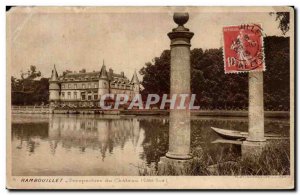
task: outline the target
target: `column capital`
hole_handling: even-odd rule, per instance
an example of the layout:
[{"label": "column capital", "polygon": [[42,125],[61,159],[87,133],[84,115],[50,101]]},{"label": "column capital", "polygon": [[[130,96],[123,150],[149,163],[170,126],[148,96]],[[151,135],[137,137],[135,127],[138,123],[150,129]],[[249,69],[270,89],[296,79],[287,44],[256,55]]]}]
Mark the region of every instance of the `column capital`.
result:
[{"label": "column capital", "polygon": [[178,13],[174,13],[173,18],[174,22],[179,26],[175,28],[172,30],[173,31],[168,33],[168,37],[170,38],[171,42],[171,46],[179,46],[177,45],[186,46],[191,46],[190,41],[192,38],[194,34],[194,33],[189,31],[189,29],[184,27],[184,24],[188,21],[189,17],[189,14],[187,13],[180,13],[176,12]]},{"label": "column capital", "polygon": [[191,46],[190,41],[192,38],[194,34],[193,32],[185,31],[174,31],[169,33],[168,34],[168,35],[171,41],[171,46],[176,46],[180,45]]}]

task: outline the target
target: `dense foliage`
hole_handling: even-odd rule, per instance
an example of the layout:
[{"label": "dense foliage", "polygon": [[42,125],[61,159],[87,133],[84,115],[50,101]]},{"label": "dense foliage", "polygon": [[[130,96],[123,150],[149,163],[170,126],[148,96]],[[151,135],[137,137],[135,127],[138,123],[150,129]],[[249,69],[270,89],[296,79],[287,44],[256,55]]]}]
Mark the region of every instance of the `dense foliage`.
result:
[{"label": "dense foliage", "polygon": [[[224,74],[224,68],[222,48],[204,50],[200,48],[196,48],[191,51],[191,90],[197,97],[196,102],[203,109],[247,109],[248,103],[248,76],[246,73],[238,74]],[[289,77],[290,56],[289,47],[289,38],[285,37],[279,37],[271,36],[264,39],[265,58],[267,71],[264,74],[264,91],[265,109],[270,110],[289,110]],[[150,93],[155,93],[160,94],[169,93],[170,85],[170,50],[164,50],[160,57],[154,58],[152,63],[148,62],[139,72],[143,77],[142,84],[144,88],[142,92],[144,96]]]},{"label": "dense foliage", "polygon": [[25,73],[21,73],[21,77],[22,78],[18,79],[12,76],[11,79],[11,95],[12,105],[35,105],[48,104],[49,94],[49,82],[48,78],[41,78],[41,74],[40,71],[37,71],[35,66],[30,66],[30,69]]}]

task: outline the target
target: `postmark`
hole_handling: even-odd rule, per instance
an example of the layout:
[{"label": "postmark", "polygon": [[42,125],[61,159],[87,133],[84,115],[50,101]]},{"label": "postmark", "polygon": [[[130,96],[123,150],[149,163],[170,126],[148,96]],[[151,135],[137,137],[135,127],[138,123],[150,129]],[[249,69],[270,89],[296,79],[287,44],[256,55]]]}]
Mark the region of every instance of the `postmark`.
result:
[{"label": "postmark", "polygon": [[257,71],[265,71],[264,53],[263,46],[263,32],[262,28],[260,24],[243,24],[241,25],[229,26],[223,27],[223,36],[224,46],[223,50],[224,60],[224,67],[225,73],[235,73]]}]

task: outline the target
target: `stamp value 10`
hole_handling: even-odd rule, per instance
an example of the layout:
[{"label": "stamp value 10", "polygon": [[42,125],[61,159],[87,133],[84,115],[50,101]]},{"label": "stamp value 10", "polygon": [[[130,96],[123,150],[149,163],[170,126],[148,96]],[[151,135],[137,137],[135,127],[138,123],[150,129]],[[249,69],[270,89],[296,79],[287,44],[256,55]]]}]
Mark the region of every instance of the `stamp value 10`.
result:
[{"label": "stamp value 10", "polygon": [[261,25],[257,24],[242,24],[244,25],[229,26],[223,27],[223,34],[224,46],[223,50],[224,54],[224,67],[225,73],[234,73],[256,71],[264,71],[265,69],[264,55],[263,46],[263,35]]}]

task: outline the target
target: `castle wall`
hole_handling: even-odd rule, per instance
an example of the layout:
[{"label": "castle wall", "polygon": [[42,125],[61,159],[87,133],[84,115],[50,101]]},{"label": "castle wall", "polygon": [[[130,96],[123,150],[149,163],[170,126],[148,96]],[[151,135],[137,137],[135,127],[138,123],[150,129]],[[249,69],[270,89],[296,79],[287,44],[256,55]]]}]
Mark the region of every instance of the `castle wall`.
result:
[{"label": "castle wall", "polygon": [[90,81],[88,82],[62,82],[61,85],[61,89],[91,89],[96,88],[96,90],[99,86],[98,81]]},{"label": "castle wall", "polygon": [[[111,73],[111,77],[104,74],[99,77],[97,77],[99,73],[87,73],[85,74],[80,74],[80,76],[65,75],[62,77],[58,77],[51,83],[49,87],[50,91],[50,100],[60,100],[60,105],[63,106],[78,107],[82,107],[99,106],[99,101],[102,95],[107,94],[125,94],[129,96],[129,100],[131,101],[135,94],[139,92],[139,89],[137,90],[133,87],[137,84],[133,84],[123,75],[119,75]],[[111,82],[107,79],[114,79]]]},{"label": "castle wall", "polygon": [[134,84],[134,86],[133,90],[135,94],[139,94],[140,89],[138,84]]},{"label": "castle wall", "polygon": [[59,90],[49,90],[49,98],[50,102],[52,100],[59,100],[60,98],[59,94]]},{"label": "castle wall", "polygon": [[109,84],[108,80],[102,79],[100,79],[99,81],[98,90],[98,94],[100,99],[102,95],[110,93],[109,92]]}]

